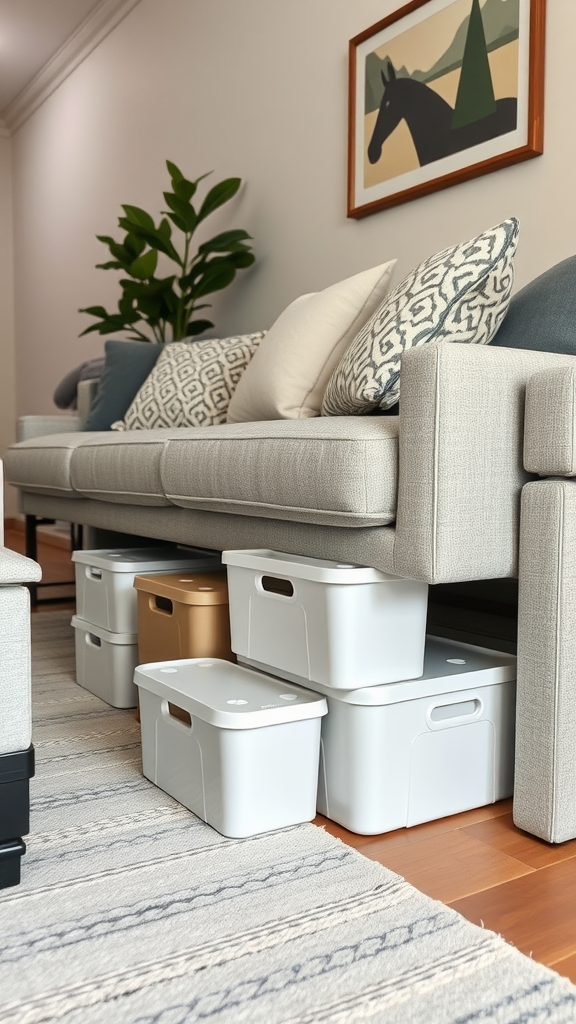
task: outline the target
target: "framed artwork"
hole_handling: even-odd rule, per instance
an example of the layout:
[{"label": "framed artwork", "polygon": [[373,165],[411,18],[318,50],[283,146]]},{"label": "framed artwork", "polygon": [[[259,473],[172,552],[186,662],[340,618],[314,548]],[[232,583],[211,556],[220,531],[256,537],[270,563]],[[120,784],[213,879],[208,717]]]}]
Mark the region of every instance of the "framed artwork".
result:
[{"label": "framed artwork", "polygon": [[352,39],[349,44],[349,104],[348,215],[355,219],[543,153],[545,0],[414,0]]}]

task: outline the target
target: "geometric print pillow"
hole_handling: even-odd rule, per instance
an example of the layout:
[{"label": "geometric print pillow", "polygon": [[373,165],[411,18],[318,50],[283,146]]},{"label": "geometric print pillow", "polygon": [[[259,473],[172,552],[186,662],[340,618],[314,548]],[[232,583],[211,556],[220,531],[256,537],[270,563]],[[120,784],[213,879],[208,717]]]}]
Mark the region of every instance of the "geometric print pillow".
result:
[{"label": "geometric print pillow", "polygon": [[507,311],[514,279],[514,256],[517,244],[519,225],[516,218],[511,218],[469,241],[437,253],[416,267],[384,300],[347,349],[329,381],[323,398],[322,415],[359,415],[377,408],[386,409],[396,404],[400,391],[400,365],[402,353],[407,349],[433,340],[488,344],[495,334]]},{"label": "geometric print pillow", "polygon": [[112,424],[111,430],[132,430],[177,427],[214,426],[225,421],[230,399],[241,376],[265,334],[259,332],[241,336],[192,342],[180,341],[167,344],[152,371],[133,400],[123,419]]}]

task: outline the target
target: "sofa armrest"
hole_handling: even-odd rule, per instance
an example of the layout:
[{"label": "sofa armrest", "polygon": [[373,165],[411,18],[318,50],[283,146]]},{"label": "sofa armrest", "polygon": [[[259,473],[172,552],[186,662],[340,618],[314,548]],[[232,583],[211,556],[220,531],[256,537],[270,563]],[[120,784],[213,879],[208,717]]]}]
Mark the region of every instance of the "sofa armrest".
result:
[{"label": "sofa armrest", "polygon": [[524,440],[524,464],[526,469],[542,476],[554,476],[571,477],[576,476],[576,440],[575,436],[576,422],[575,416],[576,402],[576,362],[572,367],[557,367],[534,374],[528,383],[526,394],[526,416]]},{"label": "sofa armrest", "polygon": [[81,429],[80,416],[73,414],[66,414],[62,415],[55,414],[51,415],[29,415],[20,417],[17,422],[17,442],[30,440],[38,437],[61,433],[75,432]]},{"label": "sofa armrest", "polygon": [[540,370],[576,367],[574,356],[467,344],[436,343],[407,351],[402,360],[399,453],[399,488],[394,563],[398,575],[423,579],[432,584],[518,575],[519,514],[521,488],[530,477],[523,464],[524,410],[526,386],[531,377]]},{"label": "sofa armrest", "polygon": [[0,586],[13,585],[21,585],[30,582],[39,582],[42,577],[42,570],[38,563],[27,557],[10,549],[0,546]]}]

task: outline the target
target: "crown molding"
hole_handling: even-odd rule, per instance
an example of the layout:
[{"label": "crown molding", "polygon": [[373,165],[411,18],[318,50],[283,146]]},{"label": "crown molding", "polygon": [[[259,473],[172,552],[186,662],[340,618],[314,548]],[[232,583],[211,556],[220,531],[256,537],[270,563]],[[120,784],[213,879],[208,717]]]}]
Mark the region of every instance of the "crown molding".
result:
[{"label": "crown molding", "polygon": [[101,0],[80,25],[54,55],[4,110],[3,122],[0,122],[0,135],[4,126],[8,135],[19,129],[34,112],[89,55],[141,0]]}]

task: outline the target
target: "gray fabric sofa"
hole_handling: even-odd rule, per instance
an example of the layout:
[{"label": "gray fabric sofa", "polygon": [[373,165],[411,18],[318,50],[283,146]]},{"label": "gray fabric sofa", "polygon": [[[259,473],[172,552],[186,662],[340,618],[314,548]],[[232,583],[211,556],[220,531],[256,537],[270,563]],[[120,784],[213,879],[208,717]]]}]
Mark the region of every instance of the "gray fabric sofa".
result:
[{"label": "gray fabric sofa", "polygon": [[[524,397],[527,380],[540,369],[573,364],[570,356],[468,345],[433,344],[406,352],[402,365],[400,416],[345,417],[281,420],[191,429],[90,434],[78,430],[29,439],[12,446],[4,460],[7,480],[20,489],[23,512],[214,549],[262,547],[374,566],[397,575],[437,583],[517,576],[520,491],[531,475],[522,466]],[[65,417],[54,417],[65,426]]]},{"label": "gray fabric sofa", "polygon": [[[550,597],[555,585],[569,604],[576,588],[554,576],[549,548],[558,543],[553,497],[537,498],[544,488],[563,488],[576,503],[576,484],[536,482],[542,466],[523,460],[526,387],[542,371],[573,373],[574,356],[499,347],[439,343],[409,350],[402,359],[400,416],[323,418],[236,424],[190,430],[89,434],[78,430],[29,439],[11,447],[5,461],[7,479],[20,489],[23,512],[112,530],[216,549],[261,547],[372,566],[397,575],[436,584],[520,576],[518,755],[515,812],[518,825],[554,842],[576,835],[576,776],[571,765],[570,785],[566,788],[561,748],[550,738],[557,713],[558,683],[552,648],[543,642],[549,625],[535,629],[542,601],[549,601],[548,620],[559,633],[557,599]],[[545,588],[533,580],[533,552],[538,546],[549,577]],[[548,695],[539,702],[540,720],[531,703],[546,668]],[[560,829],[551,805],[569,804]],[[521,545],[520,502],[526,484],[526,498]],[[562,795],[549,796],[554,771]],[[536,412],[532,434],[543,436]],[[536,396],[533,403],[539,411],[544,400]]]}]

